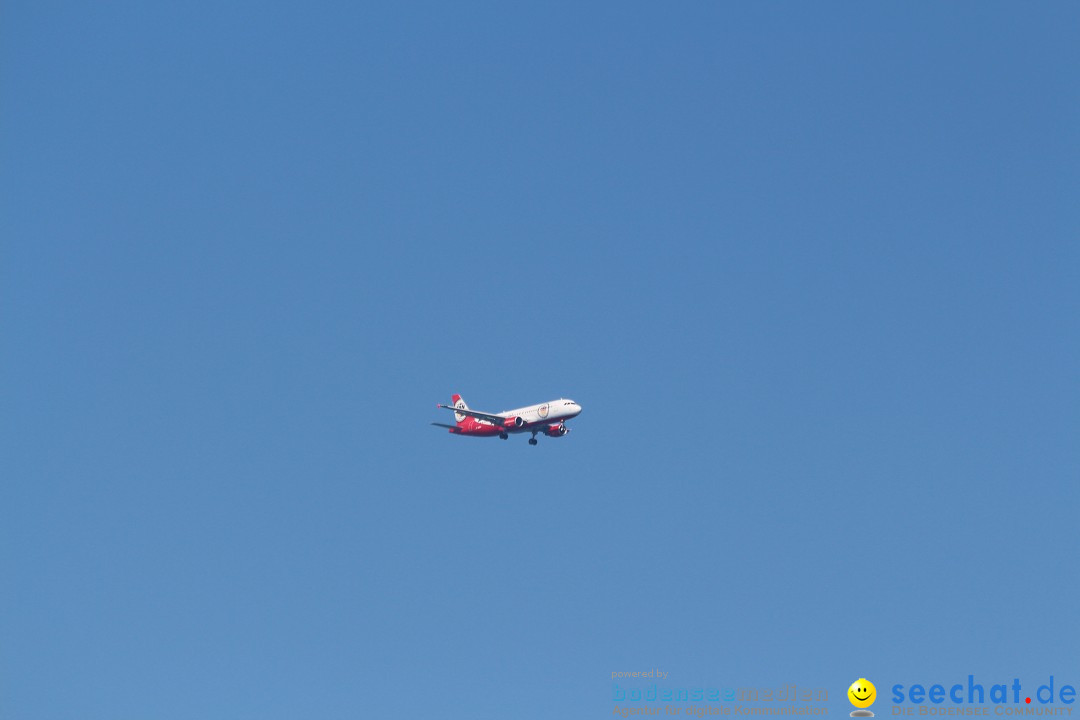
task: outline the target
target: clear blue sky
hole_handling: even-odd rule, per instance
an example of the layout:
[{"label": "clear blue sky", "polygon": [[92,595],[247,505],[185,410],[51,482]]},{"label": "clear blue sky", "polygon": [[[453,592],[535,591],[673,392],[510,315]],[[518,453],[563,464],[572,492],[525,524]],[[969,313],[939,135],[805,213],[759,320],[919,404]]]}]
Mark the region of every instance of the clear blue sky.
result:
[{"label": "clear blue sky", "polygon": [[[44,2],[6,2],[0,27],[0,194],[3,446],[0,492],[0,716],[6,719],[199,720],[390,717],[505,718],[610,717],[613,671],[662,667],[676,684],[820,685],[835,690],[834,714],[847,713],[843,690],[862,675],[880,686],[967,678],[1079,681],[1080,339],[1080,11],[1074,3],[585,3],[485,3]],[[453,391],[493,412],[566,395],[585,406],[566,439],[458,439],[430,426]]]}]

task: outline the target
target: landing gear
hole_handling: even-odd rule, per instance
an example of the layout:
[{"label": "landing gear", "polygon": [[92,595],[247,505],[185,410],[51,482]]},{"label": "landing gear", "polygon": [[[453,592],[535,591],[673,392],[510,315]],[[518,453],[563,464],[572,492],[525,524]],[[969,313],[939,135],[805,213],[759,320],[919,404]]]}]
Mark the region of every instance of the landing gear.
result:
[{"label": "landing gear", "polygon": [[500,433],[499,435],[500,439],[507,440],[508,438],[508,434],[504,433]]},{"label": "landing gear", "polygon": [[530,445],[537,445],[538,442],[536,438],[534,437],[535,438],[530,438],[528,442],[529,442]]}]

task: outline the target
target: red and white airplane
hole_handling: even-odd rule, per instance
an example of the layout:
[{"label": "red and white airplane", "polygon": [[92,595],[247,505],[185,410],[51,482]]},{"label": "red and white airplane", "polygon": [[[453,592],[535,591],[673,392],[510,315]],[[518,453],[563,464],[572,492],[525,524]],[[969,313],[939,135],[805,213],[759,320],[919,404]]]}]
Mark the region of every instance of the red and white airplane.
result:
[{"label": "red and white airplane", "polygon": [[439,408],[454,409],[456,424],[431,423],[436,426],[448,428],[451,434],[485,437],[496,435],[505,440],[512,433],[532,432],[529,444],[537,445],[536,435],[542,433],[550,437],[560,437],[570,432],[564,422],[578,415],[582,409],[576,402],[563,398],[540,404],[498,413],[487,413],[470,410],[459,394],[453,394],[452,399],[453,405],[438,404]]}]

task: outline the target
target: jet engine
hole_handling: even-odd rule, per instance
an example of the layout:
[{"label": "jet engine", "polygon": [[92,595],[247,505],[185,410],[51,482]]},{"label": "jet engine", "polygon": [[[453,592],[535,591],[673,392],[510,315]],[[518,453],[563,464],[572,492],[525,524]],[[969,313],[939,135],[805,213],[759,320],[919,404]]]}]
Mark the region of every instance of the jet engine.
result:
[{"label": "jet engine", "polygon": [[519,416],[515,416],[517,417],[506,418],[504,422],[504,427],[510,427],[521,428],[525,423],[524,419]]},{"label": "jet engine", "polygon": [[570,431],[563,423],[556,423],[548,426],[545,430],[545,434],[550,437],[560,437],[565,435]]}]

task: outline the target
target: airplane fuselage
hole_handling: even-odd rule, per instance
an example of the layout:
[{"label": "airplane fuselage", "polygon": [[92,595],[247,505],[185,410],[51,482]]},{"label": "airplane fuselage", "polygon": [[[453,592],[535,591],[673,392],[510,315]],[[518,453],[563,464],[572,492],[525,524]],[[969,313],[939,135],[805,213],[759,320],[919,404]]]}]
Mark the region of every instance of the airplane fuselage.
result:
[{"label": "airplane fuselage", "polygon": [[475,420],[482,431],[462,434],[490,434],[497,435],[501,432],[517,433],[530,432],[540,426],[547,426],[561,423],[580,414],[582,408],[572,401],[564,399],[559,399],[548,402],[501,412],[496,415],[505,419],[520,418],[525,422],[520,426],[498,426],[490,421],[482,420]]}]

